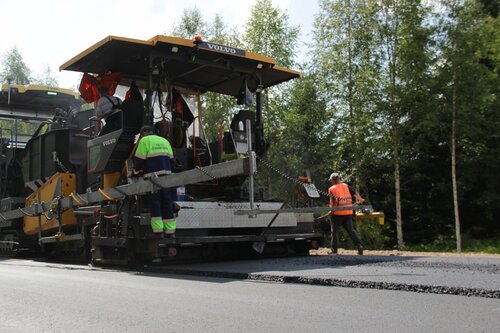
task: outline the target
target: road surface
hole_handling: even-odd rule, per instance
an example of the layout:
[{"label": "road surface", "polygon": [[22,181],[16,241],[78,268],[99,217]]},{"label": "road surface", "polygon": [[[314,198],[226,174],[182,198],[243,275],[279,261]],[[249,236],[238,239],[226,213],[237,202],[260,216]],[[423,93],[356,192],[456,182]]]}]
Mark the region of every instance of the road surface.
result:
[{"label": "road surface", "polygon": [[[500,298],[475,297],[378,289],[350,288],[311,284],[264,282],[257,279],[251,280],[162,273],[162,269],[148,267],[136,270],[103,269],[86,266],[13,259],[0,260],[0,332],[234,332],[238,331],[277,332],[386,332],[390,331],[421,332],[425,331],[444,332],[494,332],[500,330]],[[212,267],[212,272],[247,272],[283,275],[284,269],[291,277],[298,274],[330,276],[327,271],[318,270],[318,258],[302,258],[284,259],[175,266],[167,269],[191,269],[192,273],[206,271],[206,267]],[[341,270],[359,267],[352,264],[337,266],[338,274],[344,274]],[[375,278],[379,268],[372,266]],[[326,270],[335,269],[331,264]]]}]

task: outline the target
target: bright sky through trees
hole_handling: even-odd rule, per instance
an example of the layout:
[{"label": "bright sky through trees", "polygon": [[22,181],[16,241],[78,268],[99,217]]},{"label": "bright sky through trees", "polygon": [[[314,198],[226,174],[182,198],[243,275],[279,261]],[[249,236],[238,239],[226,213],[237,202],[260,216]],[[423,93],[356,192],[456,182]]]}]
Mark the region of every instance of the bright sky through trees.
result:
[{"label": "bright sky through trees", "polygon": [[[169,33],[179,21],[185,9],[196,8],[202,12],[205,21],[212,21],[216,14],[220,14],[227,25],[242,32],[251,10],[253,1],[218,0],[210,1],[195,0],[181,1],[145,0],[140,2],[128,0],[119,1],[104,1],[90,0],[85,2],[48,0],[44,1],[28,1],[24,2],[0,0],[1,7],[0,18],[3,33],[0,42],[0,59],[4,58],[6,52],[16,46],[34,75],[41,75],[49,65],[60,85],[66,88],[74,88],[78,83],[78,74],[69,72],[59,72],[59,66],[87,48],[107,36],[112,35],[142,39],[148,39],[156,35]],[[299,39],[302,45],[298,56],[303,56],[306,48],[303,44],[311,39],[306,35],[311,32],[314,16],[318,10],[317,1],[289,0],[272,0],[274,5],[288,11],[291,23],[302,26],[302,33]]]}]

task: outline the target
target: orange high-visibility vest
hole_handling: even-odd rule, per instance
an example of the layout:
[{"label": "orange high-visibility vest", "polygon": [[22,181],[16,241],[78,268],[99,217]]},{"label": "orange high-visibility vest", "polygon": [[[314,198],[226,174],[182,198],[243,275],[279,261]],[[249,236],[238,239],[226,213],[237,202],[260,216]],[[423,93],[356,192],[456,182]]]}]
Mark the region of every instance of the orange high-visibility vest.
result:
[{"label": "orange high-visibility vest", "polygon": [[[350,193],[348,185],[344,183],[340,183],[335,185],[334,185],[329,188],[328,193],[334,196],[335,198],[330,197],[330,206],[331,208],[339,206],[352,206],[352,197]],[[332,211],[330,215],[352,215],[354,210],[339,210],[337,211]]]}]

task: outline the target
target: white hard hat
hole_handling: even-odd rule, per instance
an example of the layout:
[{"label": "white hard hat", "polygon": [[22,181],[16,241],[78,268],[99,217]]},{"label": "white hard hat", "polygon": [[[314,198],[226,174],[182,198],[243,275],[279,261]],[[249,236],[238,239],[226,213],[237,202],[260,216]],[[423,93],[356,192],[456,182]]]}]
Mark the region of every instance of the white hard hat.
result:
[{"label": "white hard hat", "polygon": [[335,172],[331,173],[331,174],[329,178],[330,182],[332,179],[339,179],[340,177],[338,173]]}]

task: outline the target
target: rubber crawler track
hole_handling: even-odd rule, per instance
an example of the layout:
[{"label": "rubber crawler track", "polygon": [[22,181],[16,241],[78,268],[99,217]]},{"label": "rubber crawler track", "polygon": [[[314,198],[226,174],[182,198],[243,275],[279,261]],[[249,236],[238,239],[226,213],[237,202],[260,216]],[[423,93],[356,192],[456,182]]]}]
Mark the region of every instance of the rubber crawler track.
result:
[{"label": "rubber crawler track", "polygon": [[144,269],[145,271],[166,273],[168,274],[197,276],[234,279],[261,281],[281,283],[290,283],[351,288],[361,288],[387,290],[415,292],[420,293],[443,294],[465,296],[471,296],[500,299],[500,290],[473,288],[442,286],[397,283],[366,281],[358,281],[327,278],[315,278],[296,276],[286,276],[263,274],[247,273],[229,272],[209,271],[156,267],[149,267]]}]

